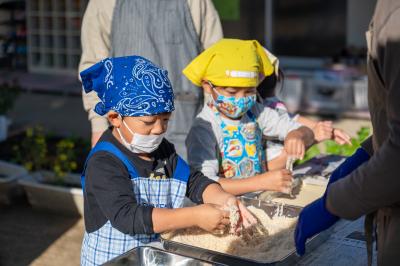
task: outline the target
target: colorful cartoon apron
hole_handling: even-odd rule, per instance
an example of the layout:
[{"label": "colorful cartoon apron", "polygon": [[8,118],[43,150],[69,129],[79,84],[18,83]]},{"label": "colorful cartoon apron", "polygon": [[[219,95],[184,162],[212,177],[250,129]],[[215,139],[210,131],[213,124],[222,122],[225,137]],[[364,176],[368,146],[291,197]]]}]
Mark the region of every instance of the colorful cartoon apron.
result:
[{"label": "colorful cartoon apron", "polygon": [[220,114],[215,107],[213,107],[215,114],[219,119],[222,132],[222,139],[221,160],[220,164],[221,168],[220,172],[222,177],[231,178],[244,178],[253,176],[262,173],[266,171],[265,158],[265,154],[262,142],[262,132],[258,125],[256,118],[250,110],[245,114],[250,118],[248,123],[228,124],[220,117]]},{"label": "colorful cartoon apron", "polygon": [[[149,205],[159,208],[179,208],[183,206],[183,201],[185,196],[190,170],[187,164],[179,157],[176,168],[172,177],[164,179],[154,179],[146,177],[140,177],[132,164],[121,151],[112,144],[108,142],[99,142],[91,151],[86,161],[86,163],[95,152],[102,151],[110,152],[123,162],[129,173],[133,184],[133,190],[138,204]],[[81,265],[100,265],[119,255],[133,248],[145,245],[158,240],[159,234],[141,234],[131,235],[125,234],[119,231],[111,225],[110,221],[107,221],[101,228],[94,232],[89,233],[85,231],[82,245],[81,256]],[[84,169],[81,179],[83,190],[85,185]]]}]

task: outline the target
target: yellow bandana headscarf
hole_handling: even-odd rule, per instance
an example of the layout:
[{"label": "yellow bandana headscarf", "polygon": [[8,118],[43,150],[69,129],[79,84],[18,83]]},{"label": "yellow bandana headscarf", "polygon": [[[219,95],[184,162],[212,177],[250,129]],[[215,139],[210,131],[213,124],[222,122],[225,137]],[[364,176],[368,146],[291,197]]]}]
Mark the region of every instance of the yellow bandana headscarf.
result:
[{"label": "yellow bandana headscarf", "polygon": [[229,87],[256,87],[259,83],[259,74],[268,76],[274,73],[274,68],[267,56],[263,48],[258,41],[254,40],[222,39],[207,49],[193,60],[182,72],[194,85],[201,87],[201,80],[209,80],[214,86]]}]

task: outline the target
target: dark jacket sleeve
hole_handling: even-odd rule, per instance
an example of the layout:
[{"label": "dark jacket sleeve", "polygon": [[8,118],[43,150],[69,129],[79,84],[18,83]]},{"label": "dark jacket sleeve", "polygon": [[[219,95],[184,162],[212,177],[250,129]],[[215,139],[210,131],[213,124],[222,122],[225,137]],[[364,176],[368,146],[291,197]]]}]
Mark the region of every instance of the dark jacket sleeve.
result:
[{"label": "dark jacket sleeve", "polygon": [[368,156],[372,156],[374,153],[372,139],[374,138],[371,136],[365,140],[361,145],[361,147],[370,155]]},{"label": "dark jacket sleeve", "polygon": [[186,196],[193,202],[198,204],[202,204],[203,202],[203,196],[202,196],[205,189],[211,184],[218,183],[212,180],[205,176],[199,171],[195,170],[191,166],[191,171],[188,184],[187,192]]},{"label": "dark jacket sleeve", "polygon": [[89,193],[93,194],[97,204],[106,218],[113,224],[111,225],[123,233],[132,235],[137,234],[149,234],[153,233],[152,213],[152,206],[147,206],[139,205],[136,200],[133,190],[133,186],[127,171],[122,162],[109,153],[97,152],[88,162],[86,173],[86,177],[85,193]]},{"label": "dark jacket sleeve", "polygon": [[400,176],[399,172],[400,156],[400,67],[399,63],[400,53],[400,9],[392,11],[383,28],[379,29],[378,40],[378,48],[379,58],[377,64],[379,68],[381,76],[385,84],[386,110],[376,108],[375,111],[382,112],[386,112],[388,131],[387,137],[380,146],[376,148],[374,153],[368,162],[364,164],[347,177],[336,182],[331,185],[328,191],[327,198],[327,207],[333,213],[343,218],[354,219],[377,210],[382,207],[389,206],[394,204],[400,202]]}]

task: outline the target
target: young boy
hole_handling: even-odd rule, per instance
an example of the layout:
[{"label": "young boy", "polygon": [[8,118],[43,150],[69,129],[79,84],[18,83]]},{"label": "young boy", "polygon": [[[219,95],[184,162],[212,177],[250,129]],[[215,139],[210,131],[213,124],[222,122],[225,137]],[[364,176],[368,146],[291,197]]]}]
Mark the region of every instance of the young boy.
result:
[{"label": "young boy", "polygon": [[197,117],[190,131],[186,141],[188,149],[188,160],[193,167],[200,170],[208,177],[219,182],[226,191],[235,195],[251,192],[270,190],[286,192],[290,189],[292,181],[291,173],[286,169],[266,172],[266,161],[263,144],[263,136],[275,137],[285,141],[285,150],[289,156],[299,158],[304,156],[305,148],[313,143],[313,134],[311,130],[293,121],[287,116],[281,116],[275,111],[256,102],[256,88],[259,83],[259,75],[270,76],[274,70],[261,45],[256,41],[248,41],[229,39],[223,39],[206,50],[192,61],[183,71],[184,75],[196,85],[203,88],[205,92],[211,96],[209,102]]},{"label": "young boy", "polygon": [[[176,153],[173,145],[164,138],[171,113],[174,109],[174,99],[172,87],[165,71],[146,59],[138,56],[105,59],[81,73],[82,81],[85,92],[95,91],[101,100],[94,109],[98,114],[107,116],[111,126],[102,136],[87,158],[85,169],[82,176],[82,186],[84,191],[85,223],[86,229],[82,246],[81,265],[99,265],[135,247],[158,240],[158,233],[183,228],[196,226],[211,232],[223,231],[229,224],[229,214],[223,206],[234,205],[240,212],[244,226],[254,223],[255,219],[249,213],[233,196],[223,191],[220,185],[206,177],[201,173],[190,168]],[[200,206],[182,208],[185,195]]]}]

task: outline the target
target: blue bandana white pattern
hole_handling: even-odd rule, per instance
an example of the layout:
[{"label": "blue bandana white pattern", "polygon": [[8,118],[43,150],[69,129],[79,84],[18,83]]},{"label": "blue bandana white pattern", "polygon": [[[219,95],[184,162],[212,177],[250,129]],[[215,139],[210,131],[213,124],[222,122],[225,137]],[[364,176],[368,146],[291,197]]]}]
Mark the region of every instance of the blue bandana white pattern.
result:
[{"label": "blue bandana white pattern", "polygon": [[[92,150],[87,159],[88,160],[95,152],[102,151],[110,152],[122,161],[128,170],[133,184],[133,190],[138,204],[151,205],[158,208],[179,208],[183,206],[183,202],[186,192],[190,170],[188,165],[179,157],[178,162],[172,177],[165,179],[154,179],[146,177],[139,177],[133,165],[125,155],[117,148],[113,144],[106,142],[99,142]],[[82,245],[81,256],[81,265],[87,266],[100,265],[110,260],[115,257],[124,253],[133,248],[145,245],[158,240],[159,234],[139,234],[131,235],[125,234],[119,231],[111,225],[110,221],[107,221],[99,230],[89,233],[85,231]],[[85,188],[85,177],[83,173],[82,178],[82,187]]]},{"label": "blue bandana white pattern", "polygon": [[150,61],[140,56],[128,56],[124,57],[107,58],[80,73],[82,80],[83,87],[86,93],[91,91],[95,91],[101,101],[95,107],[95,112],[101,115],[105,115],[108,111],[113,110],[123,116],[147,116],[174,111],[174,99],[173,90],[168,75],[167,71],[157,66]]}]

